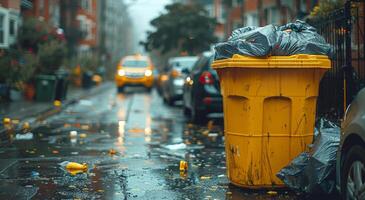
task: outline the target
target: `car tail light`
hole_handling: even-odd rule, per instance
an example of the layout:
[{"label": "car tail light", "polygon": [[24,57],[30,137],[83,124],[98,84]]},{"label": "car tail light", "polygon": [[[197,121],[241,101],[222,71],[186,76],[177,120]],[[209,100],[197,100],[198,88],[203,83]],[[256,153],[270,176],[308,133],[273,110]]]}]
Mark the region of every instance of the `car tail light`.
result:
[{"label": "car tail light", "polygon": [[204,72],[203,72],[199,78],[199,82],[202,84],[213,84],[214,82],[214,81],[213,77],[211,73],[207,71],[206,71]]},{"label": "car tail light", "polygon": [[203,99],[203,103],[207,105],[211,104],[212,102],[212,98],[208,97],[206,97]]},{"label": "car tail light", "polygon": [[180,76],[180,72],[176,70],[172,70],[171,72],[171,76],[175,78],[179,77]]}]

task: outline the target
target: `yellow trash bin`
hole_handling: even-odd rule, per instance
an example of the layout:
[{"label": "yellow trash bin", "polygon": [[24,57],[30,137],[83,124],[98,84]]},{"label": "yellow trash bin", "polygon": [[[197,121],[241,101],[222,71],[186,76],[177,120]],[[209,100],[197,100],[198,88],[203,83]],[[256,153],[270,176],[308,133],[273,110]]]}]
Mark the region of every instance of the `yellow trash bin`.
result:
[{"label": "yellow trash bin", "polygon": [[233,184],[248,188],[267,188],[284,187],[283,183],[276,177],[276,173],[294,158],[307,149],[307,145],[312,143],[313,138],[317,99],[320,79],[330,67],[331,63],[327,56],[315,55],[305,55],[301,54],[290,56],[272,56],[265,59],[236,55],[231,58],[215,61],[212,65],[219,74],[224,107],[225,145],[228,177]]}]

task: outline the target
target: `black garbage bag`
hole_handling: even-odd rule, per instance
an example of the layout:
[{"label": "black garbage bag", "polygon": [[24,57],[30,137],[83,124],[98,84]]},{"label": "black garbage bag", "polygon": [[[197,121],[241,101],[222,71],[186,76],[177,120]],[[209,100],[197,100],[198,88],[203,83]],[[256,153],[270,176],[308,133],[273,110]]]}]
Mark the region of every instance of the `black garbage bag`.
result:
[{"label": "black garbage bag", "polygon": [[303,21],[297,20],[296,22],[287,24],[280,27],[269,25],[262,27],[246,27],[237,29],[233,31],[227,42],[218,43],[215,47],[215,60],[230,58],[235,54],[257,57],[264,57],[273,55],[276,56],[286,56],[298,54],[325,55],[333,58],[333,53],[332,46],[327,43],[323,37],[316,32],[316,29]]},{"label": "black garbage bag", "polygon": [[275,44],[277,39],[276,32],[276,27],[272,25],[268,25],[266,26],[257,28],[255,27],[247,27],[235,30],[232,34],[230,38],[227,42],[220,43],[215,46],[216,53],[215,58],[216,60],[220,59],[231,58],[235,54],[245,55],[250,56],[261,57],[266,56],[270,54],[272,49]]},{"label": "black garbage bag", "polygon": [[336,166],[336,156],[340,140],[340,128],[336,125],[322,118],[320,121],[319,133],[314,142],[310,151],[302,153],[297,157],[287,166],[282,169],[277,173],[277,177],[283,181],[288,187],[299,192],[313,194],[331,194],[335,192]]},{"label": "black garbage bag", "polygon": [[303,21],[298,20],[294,23],[290,23],[285,25],[278,28],[277,35],[277,44],[273,50],[271,55],[284,56],[299,54],[325,55],[332,57],[333,51],[331,45],[327,43],[323,37],[317,33],[316,29]]}]

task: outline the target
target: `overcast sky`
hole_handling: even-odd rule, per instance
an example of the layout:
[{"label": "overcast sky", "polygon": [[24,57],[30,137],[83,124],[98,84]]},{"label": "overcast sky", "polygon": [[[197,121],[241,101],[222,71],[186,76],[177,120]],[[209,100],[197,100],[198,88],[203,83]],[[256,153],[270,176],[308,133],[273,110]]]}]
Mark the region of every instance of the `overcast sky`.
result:
[{"label": "overcast sky", "polygon": [[172,1],[170,0],[125,0],[126,4],[129,5],[129,12],[134,24],[135,34],[136,35],[135,40],[136,48],[137,52],[139,52],[143,53],[144,49],[140,46],[138,44],[139,41],[147,39],[146,38],[146,31],[148,30],[152,30],[152,27],[150,25],[150,21],[164,11],[164,6],[170,3]]}]

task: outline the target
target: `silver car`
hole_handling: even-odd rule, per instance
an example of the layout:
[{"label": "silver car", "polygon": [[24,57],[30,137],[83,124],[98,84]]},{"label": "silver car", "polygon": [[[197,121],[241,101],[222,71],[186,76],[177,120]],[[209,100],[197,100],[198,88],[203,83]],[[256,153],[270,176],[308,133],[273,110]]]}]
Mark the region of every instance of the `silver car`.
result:
[{"label": "silver car", "polygon": [[347,109],[341,127],[341,140],[336,164],[337,178],[337,186],[343,199],[348,199],[365,200],[365,89],[362,89],[355,99]]},{"label": "silver car", "polygon": [[194,56],[186,56],[184,57],[174,57],[169,59],[168,64],[168,68],[169,70],[167,74],[168,76],[168,80],[163,87],[163,96],[164,100],[167,104],[172,105],[176,100],[180,100],[182,99],[183,91],[183,86],[187,75],[190,71],[192,67],[198,59],[198,57]]}]

